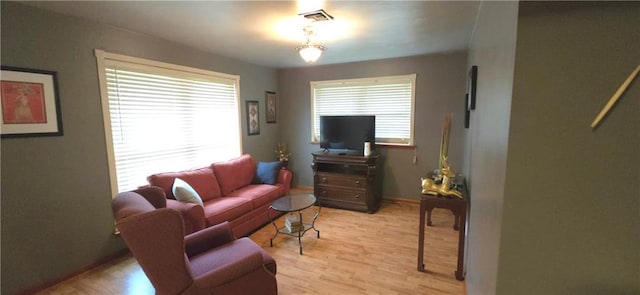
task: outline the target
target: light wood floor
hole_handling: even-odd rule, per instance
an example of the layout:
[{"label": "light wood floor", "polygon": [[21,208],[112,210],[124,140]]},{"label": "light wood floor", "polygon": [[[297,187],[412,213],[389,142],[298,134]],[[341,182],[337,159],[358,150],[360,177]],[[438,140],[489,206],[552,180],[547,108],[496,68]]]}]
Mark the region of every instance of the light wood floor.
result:
[{"label": "light wood floor", "polygon": [[[280,234],[275,238],[273,247],[269,247],[269,241],[275,231],[270,223],[249,237],[269,252],[279,264],[277,276],[279,295],[296,294],[466,294],[465,283],[455,280],[454,274],[457,258],[457,232],[453,230],[453,216],[450,211],[434,209],[432,218],[434,226],[426,228],[425,255],[426,273],[417,272],[417,248],[419,217],[418,204],[385,202],[375,215],[323,207],[315,225],[321,232],[320,239],[316,238],[315,232],[309,231],[302,239],[304,255],[299,255],[297,239]],[[153,294],[153,288],[137,263],[131,256],[125,256],[40,292],[38,294]],[[305,221],[310,219],[318,207],[312,207],[304,211]],[[275,222],[281,226],[284,221],[284,215]]]}]

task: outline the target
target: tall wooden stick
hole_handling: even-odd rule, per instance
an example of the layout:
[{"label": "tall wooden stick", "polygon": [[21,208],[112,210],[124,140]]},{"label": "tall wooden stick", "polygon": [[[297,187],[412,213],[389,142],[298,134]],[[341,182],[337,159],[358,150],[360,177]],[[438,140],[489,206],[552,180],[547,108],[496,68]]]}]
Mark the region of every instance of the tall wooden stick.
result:
[{"label": "tall wooden stick", "polygon": [[450,132],[453,114],[449,113],[450,114],[446,114],[443,118],[443,125],[441,141],[441,143],[439,165],[438,170],[439,168],[441,172],[442,171],[443,165],[443,160],[444,158],[448,158],[448,151]]},{"label": "tall wooden stick", "polygon": [[629,76],[614,94],[597,116],[594,120],[591,125],[592,128],[595,128],[603,118],[610,110],[627,88],[636,76],[640,70],[640,64],[636,68]]}]

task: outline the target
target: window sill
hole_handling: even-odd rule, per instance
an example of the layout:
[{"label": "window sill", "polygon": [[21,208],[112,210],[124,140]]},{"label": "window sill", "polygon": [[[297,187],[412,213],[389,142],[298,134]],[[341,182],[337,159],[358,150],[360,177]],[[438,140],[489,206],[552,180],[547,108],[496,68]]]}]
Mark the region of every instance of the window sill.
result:
[{"label": "window sill", "polygon": [[416,146],[414,145],[406,145],[396,144],[384,143],[382,144],[376,144],[376,148],[378,147],[382,148],[397,149],[407,149],[412,150],[416,149]]}]

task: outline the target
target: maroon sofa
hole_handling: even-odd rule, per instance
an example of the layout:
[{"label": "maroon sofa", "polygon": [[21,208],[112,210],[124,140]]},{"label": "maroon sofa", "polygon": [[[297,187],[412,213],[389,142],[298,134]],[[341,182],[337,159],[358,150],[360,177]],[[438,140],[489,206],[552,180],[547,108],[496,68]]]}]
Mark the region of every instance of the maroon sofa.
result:
[{"label": "maroon sofa", "polygon": [[[179,211],[183,217],[186,235],[202,229],[228,221],[235,236],[239,237],[247,235],[269,222],[267,211],[272,202],[282,196],[289,194],[292,177],[291,171],[282,169],[278,173],[277,182],[273,185],[252,183],[258,167],[250,155],[244,155],[228,161],[214,163],[206,167],[186,171],[161,173],[152,175],[147,178],[149,185],[159,187],[163,190],[166,197],[166,207]],[[196,191],[203,201],[203,205],[178,201],[173,194],[172,189],[175,178],[179,178],[185,181]],[[271,211],[272,217],[278,215],[278,211]]]}]

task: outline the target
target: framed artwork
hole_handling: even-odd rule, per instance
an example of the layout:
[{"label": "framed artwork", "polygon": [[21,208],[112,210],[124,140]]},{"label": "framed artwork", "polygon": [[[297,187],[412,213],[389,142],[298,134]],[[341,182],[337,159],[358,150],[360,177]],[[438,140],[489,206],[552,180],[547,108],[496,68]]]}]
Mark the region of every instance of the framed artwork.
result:
[{"label": "framed artwork", "polygon": [[464,127],[467,128],[469,128],[470,120],[470,111],[469,94],[467,94],[469,93],[465,94],[465,100],[464,104],[465,110]]},{"label": "framed artwork", "polygon": [[476,65],[472,66],[469,72],[468,93],[469,97],[468,108],[470,110],[475,110],[476,108],[476,100],[477,84],[478,68]]},{"label": "framed artwork", "polygon": [[276,117],[277,113],[276,104],[276,93],[274,92],[266,91],[265,94],[266,116],[266,123],[276,123]]},{"label": "framed artwork", "polygon": [[1,107],[0,118],[1,138],[44,136],[59,136],[63,134],[59,98],[57,86],[57,72],[22,68],[2,66],[0,78],[0,103]]},{"label": "framed artwork", "polygon": [[254,100],[246,102],[247,118],[247,125],[248,135],[256,135],[260,134],[259,108],[259,102]]}]

